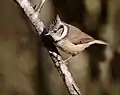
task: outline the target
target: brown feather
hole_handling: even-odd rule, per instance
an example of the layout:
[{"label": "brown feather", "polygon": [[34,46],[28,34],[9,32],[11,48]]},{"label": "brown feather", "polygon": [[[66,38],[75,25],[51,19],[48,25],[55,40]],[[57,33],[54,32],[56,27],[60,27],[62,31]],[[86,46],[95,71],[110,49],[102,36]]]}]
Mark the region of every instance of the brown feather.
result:
[{"label": "brown feather", "polygon": [[[69,33],[68,34],[64,39],[70,40],[69,41],[76,45],[78,44],[82,44],[90,42],[94,40],[96,40],[87,34],[83,32],[78,28],[76,28],[76,27],[69,24],[65,24],[67,25],[69,30],[68,29]],[[75,33],[74,34],[74,32],[75,32]]]}]

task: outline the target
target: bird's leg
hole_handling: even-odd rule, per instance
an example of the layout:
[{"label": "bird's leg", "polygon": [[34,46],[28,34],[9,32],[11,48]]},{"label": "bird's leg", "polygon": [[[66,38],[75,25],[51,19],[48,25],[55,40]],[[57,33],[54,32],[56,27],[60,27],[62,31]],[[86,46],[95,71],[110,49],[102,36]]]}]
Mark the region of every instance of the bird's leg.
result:
[{"label": "bird's leg", "polygon": [[71,56],[64,60],[66,62],[72,58],[73,56],[71,54]]},{"label": "bird's leg", "polygon": [[71,54],[71,56],[64,60],[63,60],[66,65],[68,65],[67,61],[71,59],[73,56]]},{"label": "bird's leg", "polygon": [[35,11],[39,13],[40,11],[41,13],[41,10],[45,2],[45,0],[42,0],[41,3],[40,2],[38,6],[35,5],[34,10],[35,8]]},{"label": "bird's leg", "polygon": [[67,61],[71,59],[73,56],[71,54],[71,56],[64,60],[61,60],[58,62],[56,62],[56,66],[59,66],[59,62],[62,62],[67,65],[68,65],[68,62]]}]

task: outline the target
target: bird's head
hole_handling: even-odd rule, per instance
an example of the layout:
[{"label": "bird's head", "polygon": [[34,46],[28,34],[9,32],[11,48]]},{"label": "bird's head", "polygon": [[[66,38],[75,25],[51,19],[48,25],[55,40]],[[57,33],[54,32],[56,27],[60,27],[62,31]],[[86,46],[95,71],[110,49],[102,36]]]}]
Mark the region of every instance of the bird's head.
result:
[{"label": "bird's head", "polygon": [[53,19],[53,21],[49,28],[49,33],[46,35],[51,35],[55,41],[58,41],[62,39],[66,36],[68,32],[68,28],[66,24],[60,20],[59,16],[57,15],[55,19],[54,21]]}]

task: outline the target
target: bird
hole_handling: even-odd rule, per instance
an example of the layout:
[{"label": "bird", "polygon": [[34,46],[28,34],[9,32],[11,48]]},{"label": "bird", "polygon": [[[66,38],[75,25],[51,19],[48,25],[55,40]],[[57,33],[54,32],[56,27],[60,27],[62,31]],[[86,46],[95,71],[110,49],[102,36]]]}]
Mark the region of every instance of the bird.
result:
[{"label": "bird", "polygon": [[83,32],[78,28],[72,25],[66,23],[62,21],[61,20],[58,14],[56,17],[50,25],[49,28],[49,32],[45,35],[51,35],[53,38],[56,46],[60,49],[66,53],[71,55],[72,56],[67,59],[68,60],[73,56],[77,55],[78,54],[82,51],[89,47],[90,46],[94,44],[100,44],[107,45],[109,44],[103,41],[94,39],[94,38],[87,34]]},{"label": "bird", "polygon": [[[60,48],[63,51],[68,54],[72,54],[71,55],[68,59],[64,60],[67,61],[73,57],[74,56],[78,54],[82,51],[84,50],[93,44],[100,44],[107,45],[109,44],[103,41],[94,39],[94,38],[87,34],[83,32],[78,28],[72,25],[66,23],[62,21],[61,20],[58,14],[55,19],[54,19],[50,25],[49,30],[48,28],[48,33],[45,33],[44,38],[45,36],[45,35],[50,37],[51,39],[51,36],[53,40],[50,40],[54,42],[52,43],[55,43],[56,47]],[[36,13],[40,13],[43,6],[46,0],[42,0],[40,4],[39,3],[38,7],[35,7],[35,11]],[[54,51],[53,48],[52,50]]]}]

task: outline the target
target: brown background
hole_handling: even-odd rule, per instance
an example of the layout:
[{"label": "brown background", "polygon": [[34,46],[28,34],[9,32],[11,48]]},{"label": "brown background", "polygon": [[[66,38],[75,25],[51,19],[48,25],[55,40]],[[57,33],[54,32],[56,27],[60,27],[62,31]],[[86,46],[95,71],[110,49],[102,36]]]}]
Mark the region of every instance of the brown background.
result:
[{"label": "brown background", "polygon": [[[111,47],[106,47],[99,45],[94,45],[82,52],[77,56],[73,58],[69,61],[69,67],[74,77],[74,78],[82,93],[82,95],[120,95],[120,17],[120,0],[52,0],[46,0],[45,6],[44,6],[40,15],[46,26],[48,27],[50,23],[56,14],[59,14],[62,20],[73,25],[74,25],[92,36],[97,39],[101,39],[110,43]],[[49,56],[47,51],[39,40],[39,38],[35,32],[35,30],[31,23],[22,10],[13,0],[1,0],[0,3],[0,95],[66,95],[68,94],[63,82],[53,64]],[[37,4],[41,1],[37,0],[31,0],[33,5]],[[67,56],[62,52],[64,59]]]}]

